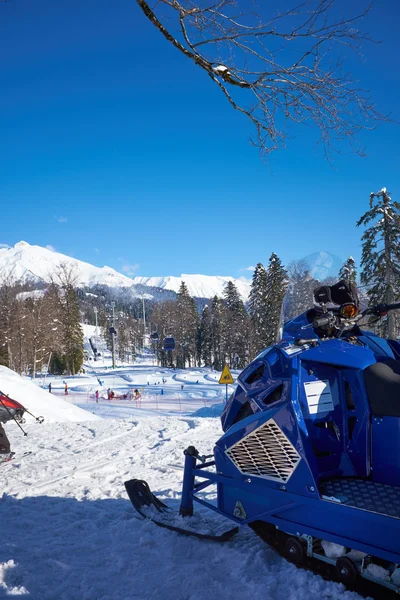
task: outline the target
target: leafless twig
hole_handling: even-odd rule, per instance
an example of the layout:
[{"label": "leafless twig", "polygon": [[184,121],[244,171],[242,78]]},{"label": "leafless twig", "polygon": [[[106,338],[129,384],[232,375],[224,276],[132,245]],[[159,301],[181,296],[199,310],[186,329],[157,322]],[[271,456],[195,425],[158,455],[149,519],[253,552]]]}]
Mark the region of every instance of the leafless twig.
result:
[{"label": "leafless twig", "polygon": [[205,71],[226,97],[231,106],[249,118],[255,127],[256,135],[252,141],[266,155],[285,144],[287,136],[287,124],[291,122],[317,126],[326,157],[330,158],[332,151],[339,151],[341,146],[337,142],[347,141],[354,152],[363,155],[363,149],[356,138],[362,130],[371,129],[391,118],[378,112],[367,91],[361,88],[352,74],[344,70],[345,57],[351,49],[361,54],[362,43],[374,41],[358,28],[358,23],[371,11],[369,5],[359,14],[337,17],[336,0],[304,0],[294,7],[264,19],[254,3],[247,0],[159,0],[152,7],[146,0],[136,0],[145,15],[172,45]]}]

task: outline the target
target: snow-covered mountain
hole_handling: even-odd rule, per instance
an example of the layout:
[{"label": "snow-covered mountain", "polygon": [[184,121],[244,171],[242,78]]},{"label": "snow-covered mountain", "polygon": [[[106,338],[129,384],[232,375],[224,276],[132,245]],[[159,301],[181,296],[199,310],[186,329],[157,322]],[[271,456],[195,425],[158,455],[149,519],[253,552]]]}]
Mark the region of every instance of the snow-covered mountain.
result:
[{"label": "snow-covered mountain", "polygon": [[221,297],[226,284],[231,281],[235,284],[239,292],[244,299],[247,299],[250,289],[250,282],[247,283],[242,280],[233,278],[228,276],[211,276],[191,274],[182,274],[181,276],[155,277],[145,277],[137,276],[132,279],[134,283],[171,290],[177,292],[182,282],[185,282],[191,296],[201,298],[211,298],[216,295]]},{"label": "snow-covered mountain", "polygon": [[250,284],[231,277],[196,275],[182,275],[178,277],[128,277],[107,266],[101,268],[46,248],[21,241],[12,247],[0,249],[0,279],[11,278],[15,281],[49,282],[56,273],[60,265],[65,264],[68,268],[73,267],[77,277],[77,285],[82,286],[104,285],[114,288],[130,288],[137,295],[142,295],[144,287],[149,288],[149,295],[156,297],[152,288],[177,292],[182,281],[186,283],[190,294],[194,297],[203,298],[211,298],[216,295],[221,297],[224,287],[229,280],[234,282],[243,298],[247,300]]},{"label": "snow-covered mountain", "polygon": [[82,286],[90,286],[98,284],[106,285],[110,287],[130,287],[133,283],[132,279],[107,266],[100,268],[79,260],[37,245],[31,245],[26,242],[22,241],[12,247],[0,249],[0,278],[10,277],[16,281],[50,282],[52,276],[56,274],[58,267],[62,264],[74,268],[77,276],[77,285]]}]

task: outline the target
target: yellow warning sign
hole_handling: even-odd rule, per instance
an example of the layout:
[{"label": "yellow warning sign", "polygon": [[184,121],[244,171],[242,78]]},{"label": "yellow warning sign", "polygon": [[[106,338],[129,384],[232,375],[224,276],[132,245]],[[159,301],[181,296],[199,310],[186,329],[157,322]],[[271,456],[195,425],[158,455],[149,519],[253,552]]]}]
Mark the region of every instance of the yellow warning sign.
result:
[{"label": "yellow warning sign", "polygon": [[219,380],[219,384],[233,384],[234,382],[232,375],[227,365],[225,364],[223,371]]}]

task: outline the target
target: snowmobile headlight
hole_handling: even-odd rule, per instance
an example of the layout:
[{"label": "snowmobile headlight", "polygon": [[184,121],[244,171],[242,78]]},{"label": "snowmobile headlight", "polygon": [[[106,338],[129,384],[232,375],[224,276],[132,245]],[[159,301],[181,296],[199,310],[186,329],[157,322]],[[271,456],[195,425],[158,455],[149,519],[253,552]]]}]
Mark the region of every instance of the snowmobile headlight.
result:
[{"label": "snowmobile headlight", "polygon": [[343,304],[340,310],[340,315],[342,318],[349,319],[353,318],[358,314],[358,310],[356,306],[353,303]]}]

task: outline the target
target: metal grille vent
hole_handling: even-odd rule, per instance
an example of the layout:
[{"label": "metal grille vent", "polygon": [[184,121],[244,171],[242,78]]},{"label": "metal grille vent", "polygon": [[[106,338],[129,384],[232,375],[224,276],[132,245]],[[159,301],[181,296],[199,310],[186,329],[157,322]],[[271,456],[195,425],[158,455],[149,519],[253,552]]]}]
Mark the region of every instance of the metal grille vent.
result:
[{"label": "metal grille vent", "polygon": [[226,453],[240,471],[245,474],[255,475],[285,483],[286,483],[292,474],[300,460],[300,456],[296,450],[274,421],[271,419],[230,448],[226,450]]}]

